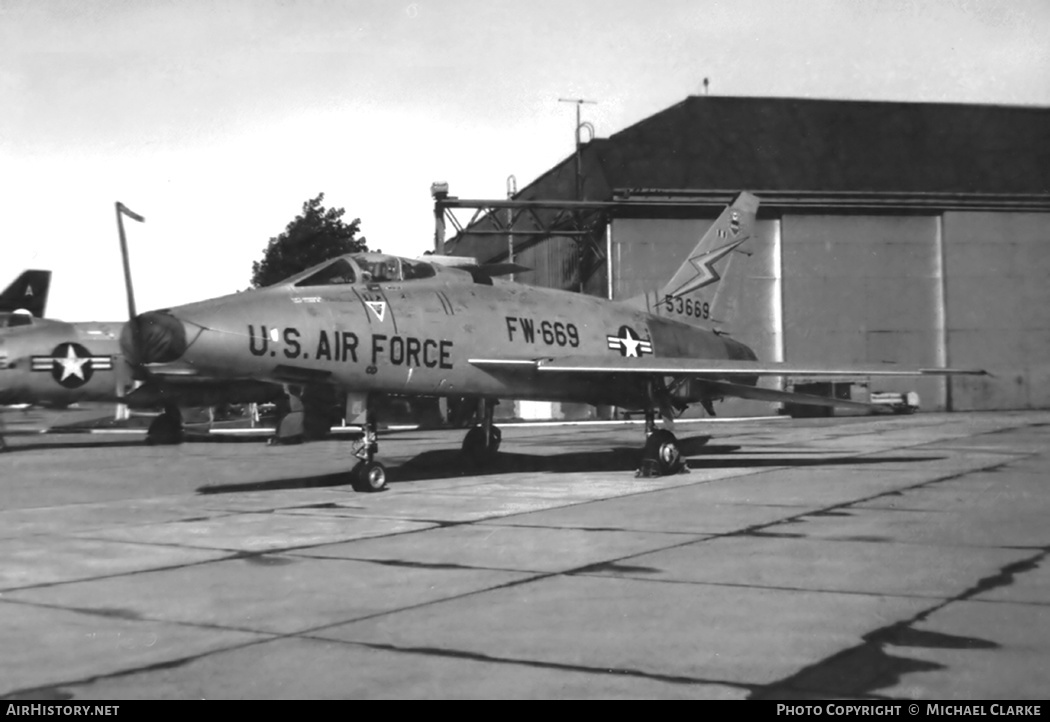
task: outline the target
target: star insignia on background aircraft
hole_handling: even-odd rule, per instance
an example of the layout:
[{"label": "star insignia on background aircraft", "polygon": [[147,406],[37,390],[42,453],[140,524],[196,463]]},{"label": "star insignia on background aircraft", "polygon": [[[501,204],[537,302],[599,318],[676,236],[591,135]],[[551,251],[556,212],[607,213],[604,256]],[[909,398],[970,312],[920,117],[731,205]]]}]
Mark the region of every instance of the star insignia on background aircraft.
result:
[{"label": "star insignia on background aircraft", "polygon": [[112,358],[108,356],[93,356],[90,351],[80,344],[68,342],[57,345],[50,355],[36,355],[31,357],[31,370],[38,372],[50,372],[55,380],[65,388],[76,388],[85,384],[91,379],[95,370],[112,370]]},{"label": "star insignia on background aircraft", "polygon": [[[721,277],[714,265],[748,239],[745,238],[731,242],[726,245],[716,249],[710,250],[688,259],[689,263],[696,269],[697,273],[669,295],[672,297],[676,297],[688,294],[719,281]],[[736,228],[730,227],[734,235],[739,234],[740,228],[738,216]]]},{"label": "star insignia on background aircraft", "polygon": [[608,347],[611,349],[618,350],[623,357],[638,357],[648,354],[652,354],[653,350],[651,340],[643,339],[639,336],[629,327],[625,325],[620,327],[619,331],[614,335],[607,335]]}]

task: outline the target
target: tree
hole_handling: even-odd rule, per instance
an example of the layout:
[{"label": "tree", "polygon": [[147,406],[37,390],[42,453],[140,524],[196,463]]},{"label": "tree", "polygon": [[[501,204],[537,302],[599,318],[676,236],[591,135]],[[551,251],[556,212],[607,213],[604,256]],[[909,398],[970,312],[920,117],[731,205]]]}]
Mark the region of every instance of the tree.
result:
[{"label": "tree", "polygon": [[324,193],[320,193],[317,197],[303,203],[302,214],[289,223],[282,234],[270,239],[261,261],[253,262],[252,286],[256,288],[272,285],[314,265],[343,254],[368,250],[366,238],[355,238],[359,231],[360,219],[355,219],[348,224],[341,220],[346,211],[341,208],[325,209],[323,205]]}]

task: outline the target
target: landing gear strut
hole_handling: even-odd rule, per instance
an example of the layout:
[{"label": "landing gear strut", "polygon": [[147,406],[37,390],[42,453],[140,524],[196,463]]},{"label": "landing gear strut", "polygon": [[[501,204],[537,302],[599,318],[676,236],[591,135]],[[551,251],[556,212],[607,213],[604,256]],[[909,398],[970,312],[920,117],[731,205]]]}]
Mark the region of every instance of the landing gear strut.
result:
[{"label": "landing gear strut", "polygon": [[366,403],[365,420],[363,426],[364,435],[360,441],[355,442],[353,453],[359,460],[351,471],[351,485],[357,492],[377,492],[385,490],[387,483],[386,471],[385,466],[373,458],[378,451],[377,434],[377,420],[370,397]]},{"label": "landing gear strut", "polygon": [[462,453],[465,459],[474,466],[482,467],[491,462],[494,458],[500,446],[502,434],[499,428],[493,425],[494,408],[499,401],[492,399],[483,399],[480,401],[482,422],[480,425],[472,427],[465,436],[462,447]]},{"label": "landing gear strut", "polygon": [[[640,466],[635,475],[639,478],[648,478],[675,474],[688,471],[686,462],[680,451],[675,435],[669,429],[657,429],[655,425],[655,410],[650,406],[645,409],[645,427],[646,441]],[[669,424],[673,424],[673,414],[671,405],[665,401],[660,404],[663,416]],[[658,399],[657,391],[650,385],[650,399]],[[666,394],[661,395],[666,399]]]},{"label": "landing gear strut", "polygon": [[181,412],[176,404],[165,404],[163,413],[156,417],[151,423],[147,431],[146,440],[146,445],[173,445],[183,443],[183,429]]}]

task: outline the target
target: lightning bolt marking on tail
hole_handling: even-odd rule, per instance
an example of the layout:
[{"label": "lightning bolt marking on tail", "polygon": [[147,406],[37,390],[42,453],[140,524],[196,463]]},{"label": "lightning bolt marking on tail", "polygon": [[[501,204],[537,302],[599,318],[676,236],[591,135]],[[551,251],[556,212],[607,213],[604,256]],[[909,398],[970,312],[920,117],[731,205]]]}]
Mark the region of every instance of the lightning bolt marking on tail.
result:
[{"label": "lightning bolt marking on tail", "polygon": [[716,263],[744,242],[747,238],[743,238],[716,249],[698,255],[689,259],[689,263],[697,269],[697,273],[669,295],[676,297],[690,293],[718,281],[721,277],[714,267]]}]

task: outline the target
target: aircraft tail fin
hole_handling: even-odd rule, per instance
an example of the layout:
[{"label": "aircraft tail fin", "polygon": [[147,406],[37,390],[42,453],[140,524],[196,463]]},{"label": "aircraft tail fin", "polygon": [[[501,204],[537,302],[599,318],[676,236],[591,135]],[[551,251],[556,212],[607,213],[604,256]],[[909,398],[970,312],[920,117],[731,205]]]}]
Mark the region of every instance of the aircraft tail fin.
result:
[{"label": "aircraft tail fin", "polygon": [[0,312],[11,312],[19,310],[24,310],[39,318],[45,314],[51,276],[51,270],[26,270],[15,279],[0,295]]},{"label": "aircraft tail fin", "polygon": [[723,283],[735,258],[743,252],[740,247],[754,235],[759,198],[748,192],[741,192],[726,208],[700,239],[695,247],[668,282],[659,291],[646,293],[644,298],[632,299],[632,305],[644,305],[650,312],[676,320],[723,330],[727,328],[734,314],[740,284]]}]

